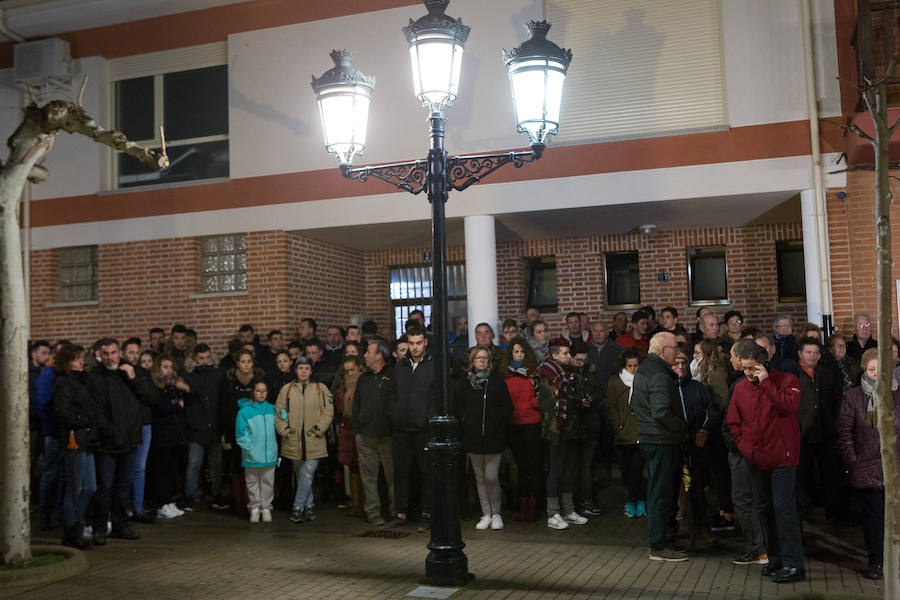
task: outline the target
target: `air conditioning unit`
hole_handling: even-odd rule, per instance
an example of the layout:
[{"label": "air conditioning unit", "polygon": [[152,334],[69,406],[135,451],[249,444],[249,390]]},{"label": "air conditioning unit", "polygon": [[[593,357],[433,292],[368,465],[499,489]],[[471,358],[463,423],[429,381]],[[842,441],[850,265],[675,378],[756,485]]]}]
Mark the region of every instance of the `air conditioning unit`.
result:
[{"label": "air conditioning unit", "polygon": [[15,81],[21,85],[65,87],[71,86],[73,69],[69,42],[59,38],[49,38],[36,41],[19,43],[14,46],[14,71]]}]

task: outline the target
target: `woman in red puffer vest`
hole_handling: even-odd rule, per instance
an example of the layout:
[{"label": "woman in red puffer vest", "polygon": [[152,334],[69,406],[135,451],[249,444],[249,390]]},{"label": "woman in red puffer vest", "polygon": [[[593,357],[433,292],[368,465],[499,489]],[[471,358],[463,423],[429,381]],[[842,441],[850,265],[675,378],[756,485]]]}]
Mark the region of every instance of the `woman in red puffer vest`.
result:
[{"label": "woman in red puffer vest", "polygon": [[514,337],[508,344],[503,354],[498,370],[503,377],[509,391],[513,405],[513,410],[508,431],[509,444],[517,464],[518,478],[519,509],[515,519],[519,521],[535,521],[538,517],[537,499],[543,497],[540,487],[544,479],[544,445],[541,440],[541,416],[535,387],[538,362],[536,354],[529,343],[523,337]]}]

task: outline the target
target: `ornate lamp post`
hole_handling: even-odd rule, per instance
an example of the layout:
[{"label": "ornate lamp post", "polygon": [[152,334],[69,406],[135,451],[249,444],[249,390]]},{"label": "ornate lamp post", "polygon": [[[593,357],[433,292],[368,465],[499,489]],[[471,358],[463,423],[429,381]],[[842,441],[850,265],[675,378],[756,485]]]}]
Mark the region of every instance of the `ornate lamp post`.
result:
[{"label": "ornate lamp post", "polygon": [[517,167],[541,158],[547,135],[557,132],[563,84],[572,53],[545,39],[550,25],[543,21],[527,24],[532,36],[515,50],[503,52],[513,91],[518,130],[529,134],[532,150],[498,154],[449,157],[444,148],[444,107],[452,105],[458,93],[463,50],[470,28],[445,14],[449,0],[423,0],[429,14],[402,28],[408,42],[416,96],[429,111],[430,149],[426,160],[377,166],[352,168],[352,158],[364,150],[368,106],[375,80],[352,67],[350,51],[333,51],[331,55],[337,66],[312,81],[320,109],[327,150],[337,156],[343,176],[365,182],[372,176],[416,195],[426,190],[432,209],[433,254],[432,311],[435,413],[430,423],[432,437],[428,447],[433,473],[433,502],[430,539],[424,583],[449,587],[463,585],[470,579],[459,522],[459,475],[464,457],[457,436],[457,420],[449,414],[449,368],[445,220],[445,206],[450,189],[461,191],[507,163]]}]

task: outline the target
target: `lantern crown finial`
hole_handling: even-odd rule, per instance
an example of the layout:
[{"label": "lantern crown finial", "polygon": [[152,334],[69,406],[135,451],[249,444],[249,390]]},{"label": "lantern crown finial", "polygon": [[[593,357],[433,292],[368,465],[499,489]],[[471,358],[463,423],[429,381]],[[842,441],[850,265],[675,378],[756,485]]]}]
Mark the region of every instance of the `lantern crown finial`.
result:
[{"label": "lantern crown finial", "polygon": [[423,0],[428,14],[414,21],[410,19],[408,25],[402,28],[408,42],[412,43],[421,33],[438,32],[448,35],[460,43],[464,45],[470,32],[470,27],[463,25],[461,19],[454,19],[444,13],[449,4],[449,0]]},{"label": "lantern crown finial", "polygon": [[327,71],[319,78],[312,76],[312,85],[314,89],[324,86],[342,83],[354,82],[369,88],[374,88],[375,84],[375,77],[366,75],[352,66],[352,60],[355,55],[353,51],[346,49],[331,51],[330,56],[336,65],[333,68]]},{"label": "lantern crown finial", "polygon": [[564,49],[547,39],[547,35],[552,25],[544,20],[537,21],[533,20],[528,22],[525,26],[529,33],[529,38],[518,47],[509,51],[503,50],[502,52],[505,62],[509,63],[513,59],[537,56],[559,59],[568,66],[572,59],[572,50]]}]

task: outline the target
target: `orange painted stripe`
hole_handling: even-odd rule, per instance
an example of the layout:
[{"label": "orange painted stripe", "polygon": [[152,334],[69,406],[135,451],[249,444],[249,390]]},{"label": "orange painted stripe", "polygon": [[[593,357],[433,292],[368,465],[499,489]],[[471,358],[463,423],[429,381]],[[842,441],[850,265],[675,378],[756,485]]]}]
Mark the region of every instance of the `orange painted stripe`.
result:
[{"label": "orange painted stripe", "polygon": [[[541,160],[518,169],[508,166],[488,176],[487,183],[496,183],[589,175],[593,174],[743,161],[804,155],[810,152],[808,121],[789,122],[736,128],[723,131],[561,147],[548,149]],[[388,193],[396,189],[375,179],[365,184],[344,179],[336,168],[286,174],[245,178],[212,184],[104,195],[95,194],[35,201],[32,205],[32,227],[38,227],[249,207]],[[822,152],[834,152],[834,146],[823,138]]]},{"label": "orange painted stripe", "polygon": [[[421,1],[413,0],[258,0],[235,4],[59,34],[55,36],[67,40],[70,44],[73,58],[96,56],[111,58],[141,54],[226,40],[229,34],[414,5],[421,5]],[[0,44],[0,68],[12,67],[13,62],[13,43]]]}]

